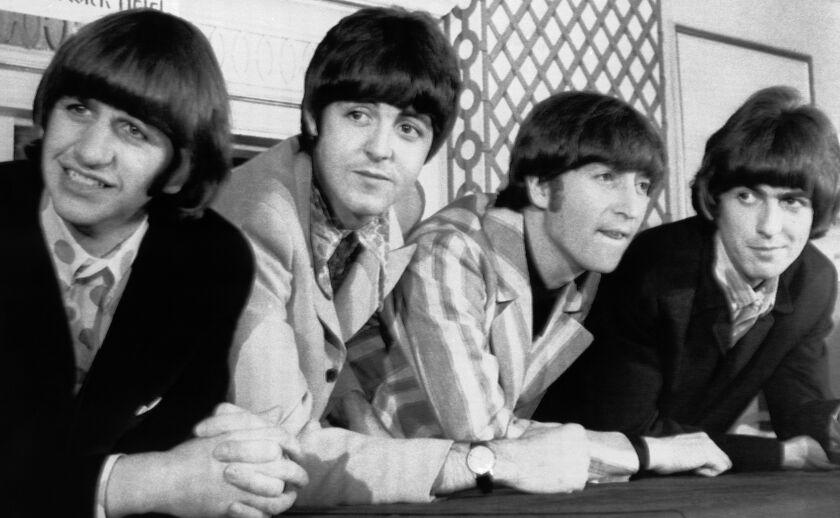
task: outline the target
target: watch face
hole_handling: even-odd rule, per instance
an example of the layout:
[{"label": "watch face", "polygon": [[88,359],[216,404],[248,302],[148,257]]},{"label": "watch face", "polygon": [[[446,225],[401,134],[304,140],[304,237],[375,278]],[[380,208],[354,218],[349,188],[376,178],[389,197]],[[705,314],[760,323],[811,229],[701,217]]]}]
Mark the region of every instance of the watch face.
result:
[{"label": "watch face", "polygon": [[487,445],[479,444],[471,447],[468,453],[466,461],[469,469],[476,475],[483,475],[491,472],[495,463],[495,454]]}]

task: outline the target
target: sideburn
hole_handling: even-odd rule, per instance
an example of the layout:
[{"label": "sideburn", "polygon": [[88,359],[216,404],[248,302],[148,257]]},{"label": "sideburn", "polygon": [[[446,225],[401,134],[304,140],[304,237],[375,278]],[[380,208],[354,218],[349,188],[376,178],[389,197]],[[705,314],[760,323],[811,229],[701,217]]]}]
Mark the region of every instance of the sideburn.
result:
[{"label": "sideburn", "polygon": [[562,204],[564,197],[564,193],[562,177],[562,173],[549,181],[550,196],[548,208],[550,212],[555,212],[559,210]]}]

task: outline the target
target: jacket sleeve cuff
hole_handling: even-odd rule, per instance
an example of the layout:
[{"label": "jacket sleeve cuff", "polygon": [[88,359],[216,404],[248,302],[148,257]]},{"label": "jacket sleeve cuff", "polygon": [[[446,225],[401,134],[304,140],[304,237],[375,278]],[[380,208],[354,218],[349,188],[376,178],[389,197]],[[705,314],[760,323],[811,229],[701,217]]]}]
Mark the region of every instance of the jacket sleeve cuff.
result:
[{"label": "jacket sleeve cuff", "polygon": [[782,466],[782,445],[777,439],[745,435],[723,434],[711,437],[714,442],[728,455],[733,464],[732,471],[759,471],[780,470]]}]

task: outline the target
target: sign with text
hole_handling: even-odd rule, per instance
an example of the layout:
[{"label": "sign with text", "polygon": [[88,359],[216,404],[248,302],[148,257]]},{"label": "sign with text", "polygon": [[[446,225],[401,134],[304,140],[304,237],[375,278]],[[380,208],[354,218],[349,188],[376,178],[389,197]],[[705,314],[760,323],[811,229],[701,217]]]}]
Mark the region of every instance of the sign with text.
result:
[{"label": "sign with text", "polygon": [[91,21],[109,13],[138,8],[150,8],[178,15],[179,0],[3,0],[0,4],[0,9],[14,12],[84,23]]}]

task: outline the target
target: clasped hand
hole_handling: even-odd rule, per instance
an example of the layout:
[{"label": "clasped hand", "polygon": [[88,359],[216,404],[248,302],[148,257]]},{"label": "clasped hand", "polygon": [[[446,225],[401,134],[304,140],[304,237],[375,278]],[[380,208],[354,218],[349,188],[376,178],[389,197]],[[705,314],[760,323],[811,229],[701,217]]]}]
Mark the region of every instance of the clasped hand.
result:
[{"label": "clasped hand", "polygon": [[301,453],[297,439],[265,418],[230,404],[220,404],[211,416],[195,426],[196,438],[175,448],[170,452],[184,459],[184,466],[192,465],[193,476],[184,478],[190,487],[186,492],[201,509],[195,509],[195,515],[205,516],[210,515],[248,518],[269,516],[283,512],[294,503],[298,489],[308,483],[308,476],[298,463]]}]

